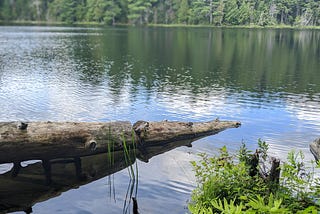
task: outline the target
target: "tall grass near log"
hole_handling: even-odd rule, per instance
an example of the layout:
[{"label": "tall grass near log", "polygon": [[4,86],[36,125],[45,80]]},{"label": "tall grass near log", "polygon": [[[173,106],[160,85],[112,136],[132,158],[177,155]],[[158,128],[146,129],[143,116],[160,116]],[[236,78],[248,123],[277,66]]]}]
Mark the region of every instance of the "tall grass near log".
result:
[{"label": "tall grass near log", "polygon": [[[110,129],[108,135],[107,147],[108,165],[111,167],[115,167],[117,163],[115,161],[115,156],[114,158],[115,153],[122,153],[125,165],[128,171],[129,180],[127,189],[124,201],[123,209],[123,213],[130,213],[130,206],[132,197],[136,198],[137,194],[138,186],[138,164],[136,160],[137,154],[137,146],[135,140],[135,135],[133,132],[131,139],[128,143],[125,136],[123,132],[120,137],[122,141],[122,150],[115,150],[115,142],[112,136]],[[110,199],[112,195],[115,201],[114,173],[109,177],[109,181],[108,183],[110,187],[109,192],[110,190]],[[113,195],[112,194],[113,191]]]},{"label": "tall grass near log", "polygon": [[[132,197],[136,198],[137,194],[138,186],[138,167],[136,159],[136,151],[137,149],[134,137],[134,133],[132,133],[131,143],[128,144],[125,139],[124,135],[122,136],[123,148],[124,155],[125,161],[128,166],[128,171],[130,178],[128,188],[126,193],[124,205],[123,209],[123,213],[128,213],[128,211],[130,207],[131,199]],[[134,159],[131,158],[131,154],[133,154]],[[133,166],[134,164],[135,162],[135,167]]]},{"label": "tall grass near log", "polygon": [[[111,130],[109,127],[108,133],[107,152],[108,158],[108,162],[109,166],[114,166],[114,142],[111,137]],[[113,194],[113,198],[115,201],[115,186],[113,185],[114,183],[114,176],[113,174],[109,176],[108,177],[108,184],[110,189],[109,190],[110,198],[112,198],[112,192]]]}]

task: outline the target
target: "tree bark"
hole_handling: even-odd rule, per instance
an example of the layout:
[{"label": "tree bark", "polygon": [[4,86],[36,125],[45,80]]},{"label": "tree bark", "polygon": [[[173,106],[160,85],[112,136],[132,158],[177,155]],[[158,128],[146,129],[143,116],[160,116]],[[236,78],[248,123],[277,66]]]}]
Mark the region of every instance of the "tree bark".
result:
[{"label": "tree bark", "polygon": [[141,143],[154,144],[158,142],[171,141],[176,141],[181,140],[192,139],[216,134],[226,129],[231,128],[236,128],[240,126],[240,122],[213,120],[215,121],[203,122],[179,122],[171,121],[153,122],[139,121],[134,124],[133,128],[139,139]]},{"label": "tree bark", "polygon": [[132,140],[132,127],[130,122],[89,123],[61,122],[31,122],[27,124],[15,122],[2,122],[0,125],[0,163],[38,159],[42,160],[63,157],[70,157],[88,155],[105,151],[107,143],[112,143],[114,147],[119,149],[122,148],[123,141],[128,142]]},{"label": "tree bark", "polygon": [[113,150],[122,150],[124,146],[130,145],[139,146],[146,144],[151,145],[163,142],[171,142],[181,140],[197,138],[215,134],[226,129],[240,126],[240,122],[224,121],[216,121],[207,122],[174,122],[170,121],[154,122],[139,121],[132,126],[130,122],[126,121],[112,122],[34,122],[27,123],[13,122],[0,122],[0,163],[16,162],[37,159],[44,160],[62,157],[71,157],[97,154],[102,152],[106,152],[112,147]]}]

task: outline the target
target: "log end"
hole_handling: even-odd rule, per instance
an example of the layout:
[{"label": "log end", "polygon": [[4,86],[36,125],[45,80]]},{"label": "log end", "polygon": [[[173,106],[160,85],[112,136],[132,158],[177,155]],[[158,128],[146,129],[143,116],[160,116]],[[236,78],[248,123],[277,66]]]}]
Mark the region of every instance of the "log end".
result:
[{"label": "log end", "polygon": [[240,127],[241,123],[237,121],[220,121],[217,119],[212,121],[202,122],[179,122],[173,121],[151,122],[139,121],[133,125],[133,129],[142,143],[148,142],[166,142],[182,140],[191,139],[198,139],[199,137],[203,137],[216,134],[226,129],[231,128],[235,128]]},{"label": "log end", "polygon": [[231,128],[237,128],[241,126],[241,122],[237,121],[221,121],[218,119],[216,119],[211,121],[205,122],[200,122],[194,123],[192,127],[194,132],[195,133],[199,135],[205,135],[216,134],[226,129]]}]

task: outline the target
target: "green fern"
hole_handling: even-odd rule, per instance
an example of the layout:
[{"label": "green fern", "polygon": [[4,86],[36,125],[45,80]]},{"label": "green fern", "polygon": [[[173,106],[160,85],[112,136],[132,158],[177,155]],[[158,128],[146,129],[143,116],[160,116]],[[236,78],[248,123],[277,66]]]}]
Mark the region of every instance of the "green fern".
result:
[{"label": "green fern", "polygon": [[191,213],[198,214],[213,214],[212,208],[204,206],[201,204],[198,203],[194,204],[190,204],[189,203],[188,208]]},{"label": "green fern", "polygon": [[248,206],[250,211],[255,211],[255,213],[284,213],[282,214],[288,213],[292,213],[286,208],[281,208],[282,200],[283,199],[274,199],[274,197],[272,193],[271,192],[268,199],[266,204],[265,202],[265,198],[257,194],[255,198],[250,198],[249,202],[246,204],[247,208]]},{"label": "green fern", "polygon": [[220,211],[220,213],[225,214],[241,214],[244,207],[241,202],[239,205],[235,205],[235,200],[230,200],[230,202],[228,202],[226,198],[223,198],[223,203],[220,199],[216,200],[212,200],[211,203],[214,208]]}]

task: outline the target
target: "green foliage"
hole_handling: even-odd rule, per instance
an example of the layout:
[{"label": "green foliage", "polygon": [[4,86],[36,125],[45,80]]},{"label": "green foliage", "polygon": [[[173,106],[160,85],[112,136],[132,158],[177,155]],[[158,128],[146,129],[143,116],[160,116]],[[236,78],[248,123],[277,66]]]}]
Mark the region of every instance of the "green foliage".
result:
[{"label": "green foliage", "polygon": [[282,199],[281,198],[276,200],[273,195],[272,192],[269,196],[268,200],[267,200],[263,197],[259,195],[258,194],[255,198],[251,198],[247,204],[246,204],[249,208],[247,211],[247,213],[289,213],[289,209],[281,207],[282,203]]},{"label": "green foliage", "polygon": [[319,178],[316,178],[313,171],[305,166],[303,153],[301,152],[296,153],[292,151],[288,155],[287,162],[283,163],[281,168],[282,176],[280,180],[280,184],[279,191],[281,194],[285,196],[285,199],[291,209],[298,211],[301,206],[306,207],[315,205],[315,199],[319,198],[320,194],[319,187]]},{"label": "green foliage", "polygon": [[263,161],[266,161],[268,156],[267,151],[268,153],[269,146],[266,142],[261,140],[262,139],[258,139],[258,152]]},{"label": "green foliage", "polygon": [[276,0],[272,1],[266,0],[193,0],[109,0],[32,0],[28,1],[20,0],[2,0],[0,3],[0,21],[58,21],[67,23],[82,22],[93,22],[109,24],[114,24],[117,22],[128,22],[134,24],[147,24],[151,22],[158,24],[190,24],[231,25],[247,25],[251,24],[264,26],[280,24],[304,26],[314,25],[319,27],[320,23],[320,3],[316,0]]},{"label": "green foliage", "polygon": [[233,25],[244,25],[249,24],[252,22],[254,22],[253,11],[254,11],[249,2],[243,1],[240,5],[239,2],[236,0],[230,0],[232,1],[228,1],[227,8],[230,8],[226,14],[225,18],[226,22],[227,22]]},{"label": "green foliage", "polygon": [[188,23],[189,15],[189,7],[188,0],[180,0],[180,4],[178,9],[177,12],[178,23],[186,24]]},{"label": "green foliage", "polygon": [[149,16],[152,12],[151,7],[152,9],[152,3],[156,2],[156,0],[128,0],[128,9],[129,13],[128,18],[131,22],[136,24],[137,23],[141,25],[147,23],[145,24],[149,23]]},{"label": "green foliage", "polygon": [[281,176],[279,184],[275,187],[273,183],[268,181],[268,177],[264,178],[258,173],[250,175],[252,165],[252,161],[258,153],[261,161],[266,162],[268,159],[267,153],[269,145],[265,142],[259,139],[258,144],[258,149],[253,153],[247,149],[244,142],[235,156],[229,154],[226,147],[221,148],[219,156],[209,157],[205,154],[200,154],[201,160],[198,162],[192,161],[198,184],[192,195],[192,201],[188,206],[191,213],[316,213],[319,208],[320,183],[319,178],[315,178],[313,168],[307,168],[304,163],[302,153],[289,152],[287,162],[283,163],[281,167]]},{"label": "green foliage", "polygon": [[50,10],[49,8],[49,13],[55,21],[60,21],[68,23],[72,23],[76,21],[76,11],[77,1],[73,0],[56,0],[50,3],[49,2]]},{"label": "green foliage", "polygon": [[241,202],[239,205],[235,205],[235,201],[233,200],[232,199],[229,203],[224,197],[223,202],[220,199],[211,201],[212,206],[217,210],[224,214],[238,214],[242,213],[242,210],[244,206],[243,206]]},{"label": "green foliage", "polygon": [[111,24],[115,24],[115,17],[120,14],[121,11],[120,6],[116,1],[112,0],[87,0],[87,5],[86,20],[90,22],[92,21],[102,23]]}]

